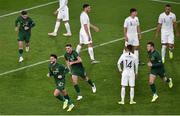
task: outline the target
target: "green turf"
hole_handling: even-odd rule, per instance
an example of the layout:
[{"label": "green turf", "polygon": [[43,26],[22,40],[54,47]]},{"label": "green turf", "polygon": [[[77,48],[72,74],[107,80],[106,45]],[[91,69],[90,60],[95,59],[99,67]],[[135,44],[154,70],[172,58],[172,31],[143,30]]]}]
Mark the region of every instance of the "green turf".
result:
[{"label": "green turf", "polygon": [[[62,109],[62,103],[57,100],[53,97],[53,91],[55,87],[53,79],[46,78],[48,62],[46,63],[5,75],[0,76],[0,114],[87,114],[85,115],[92,114],[180,114],[179,108],[180,104],[179,98],[180,96],[180,86],[178,85],[180,81],[180,67],[179,69],[180,61],[179,53],[180,49],[179,38],[176,39],[175,58],[171,61],[167,59],[166,67],[168,76],[172,77],[174,81],[174,88],[170,90],[159,78],[156,83],[160,99],[155,103],[150,103],[151,97],[151,92],[148,85],[148,68],[145,66],[139,68],[139,77],[136,83],[135,94],[136,105],[129,105],[128,102],[129,94],[127,91],[126,104],[127,105],[121,106],[116,103],[120,98],[120,75],[117,69],[116,64],[124,46],[124,42],[120,41],[96,48],[95,53],[96,59],[101,61],[101,63],[96,65],[91,65],[88,54],[87,52],[82,52],[81,55],[88,74],[97,85],[97,94],[92,94],[89,86],[84,82],[80,80],[79,83],[84,99],[78,103],[76,100],[76,95],[72,85],[70,75],[67,76],[67,89],[76,106],[72,112],[68,113]],[[59,56],[65,53],[64,47],[66,43],[72,43],[75,48],[79,41],[78,36],[80,26],[79,17],[81,10],[82,3],[89,3],[92,5],[91,22],[96,25],[102,30],[98,33],[93,33],[93,39],[94,45],[99,45],[99,44],[123,37],[123,25],[124,19],[128,16],[130,7],[137,7],[142,30],[147,30],[156,26],[157,18],[158,16],[163,10],[164,3],[159,3],[146,0],[111,0],[69,0],[70,16],[70,23],[72,30],[73,36],[69,38],[62,37],[62,33],[65,32],[63,23],[61,30],[56,38],[51,38],[47,36],[47,33],[53,30],[56,17],[52,14],[59,4],[55,4],[29,11],[29,13],[36,23],[36,27],[32,31],[31,51],[28,53],[24,53],[25,61],[20,64],[18,63],[17,44],[17,39],[16,34],[14,31],[14,22],[18,14],[6,17],[0,19],[0,73],[39,62],[48,59],[50,53],[55,53]],[[0,15],[12,12],[37,5],[46,3],[52,0],[13,0],[0,0]],[[147,41],[155,41],[158,50],[160,51],[160,39],[154,39],[154,31],[146,33],[142,35],[140,57],[143,62],[147,62],[146,45]],[[173,4],[173,11],[177,14],[177,19],[180,19],[180,5]],[[60,58],[59,62],[64,63],[64,59]]]}]

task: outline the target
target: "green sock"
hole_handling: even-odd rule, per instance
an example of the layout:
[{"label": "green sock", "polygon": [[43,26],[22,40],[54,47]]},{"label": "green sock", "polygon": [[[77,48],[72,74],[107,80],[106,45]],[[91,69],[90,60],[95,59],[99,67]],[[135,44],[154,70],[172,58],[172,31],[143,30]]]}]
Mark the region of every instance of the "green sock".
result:
[{"label": "green sock", "polygon": [[72,103],[72,102],[68,94],[63,97],[68,100],[68,104],[71,105]]},{"label": "green sock", "polygon": [[93,87],[94,86],[91,80],[89,78],[88,83]]},{"label": "green sock", "polygon": [[153,94],[156,94],[156,88],[155,84],[151,84],[150,87]]},{"label": "green sock", "polygon": [[79,96],[80,94],[80,89],[78,85],[79,84],[75,85],[74,84],[75,91],[76,91]]},{"label": "green sock", "polygon": [[23,53],[23,49],[19,49],[19,56],[21,57]]},{"label": "green sock", "polygon": [[65,101],[65,99],[62,95],[59,95],[55,97],[61,101]]}]

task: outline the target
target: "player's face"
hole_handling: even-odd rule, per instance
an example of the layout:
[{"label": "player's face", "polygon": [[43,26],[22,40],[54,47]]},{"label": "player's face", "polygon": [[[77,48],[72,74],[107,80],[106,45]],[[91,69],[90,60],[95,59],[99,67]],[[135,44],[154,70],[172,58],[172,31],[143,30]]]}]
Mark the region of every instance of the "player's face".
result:
[{"label": "player's face", "polygon": [[50,62],[51,64],[55,64],[57,59],[53,57],[50,57]]},{"label": "player's face", "polygon": [[151,52],[153,47],[149,44],[147,46],[147,51],[150,52]]},{"label": "player's face", "polygon": [[171,7],[165,7],[165,13],[168,14],[171,12]]},{"label": "player's face", "polygon": [[66,47],[66,52],[70,54],[72,51],[72,47],[68,47],[70,46]]},{"label": "player's face", "polygon": [[91,7],[89,5],[86,9],[86,12],[89,12],[87,13],[91,12]]},{"label": "player's face", "polygon": [[135,11],[131,13],[132,14],[130,15],[134,17],[137,16],[137,11]]},{"label": "player's face", "polygon": [[27,19],[28,15],[22,15],[23,19]]}]

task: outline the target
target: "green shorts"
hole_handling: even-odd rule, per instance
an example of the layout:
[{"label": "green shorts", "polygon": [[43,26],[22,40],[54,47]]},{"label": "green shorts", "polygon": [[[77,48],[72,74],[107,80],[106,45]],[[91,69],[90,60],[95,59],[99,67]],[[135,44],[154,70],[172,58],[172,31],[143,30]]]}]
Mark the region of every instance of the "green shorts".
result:
[{"label": "green shorts", "polygon": [[161,76],[159,77],[164,78],[166,76],[164,67],[160,67],[162,68],[151,69],[151,73],[149,74],[152,74],[156,76]]},{"label": "green shorts", "polygon": [[56,81],[56,85],[57,87],[55,88],[61,91],[65,89],[65,79],[63,79],[59,80],[57,83]]},{"label": "green shorts", "polygon": [[87,75],[84,68],[80,68],[76,69],[71,69],[72,76],[73,75],[74,75],[84,78],[82,79],[86,78]]},{"label": "green shorts", "polygon": [[18,34],[18,41],[25,41],[27,43],[31,42],[30,41],[31,34],[27,32],[28,33],[24,32],[26,33],[20,32]]}]

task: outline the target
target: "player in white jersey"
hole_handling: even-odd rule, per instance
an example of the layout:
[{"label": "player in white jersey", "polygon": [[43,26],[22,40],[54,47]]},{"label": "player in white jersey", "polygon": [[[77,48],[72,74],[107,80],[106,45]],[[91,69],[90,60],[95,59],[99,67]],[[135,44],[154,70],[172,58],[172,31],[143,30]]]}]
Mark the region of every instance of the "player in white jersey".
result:
[{"label": "player in white jersey", "polygon": [[68,4],[68,0],[59,0],[59,7],[55,12],[54,14],[57,15],[57,18],[54,30],[52,33],[48,33],[49,36],[57,36],[57,33],[60,26],[61,21],[63,21],[66,29],[67,33],[62,34],[67,37],[67,36],[71,36],[72,35],[69,23],[69,9],[67,5]]},{"label": "player in white jersey", "polygon": [[[117,103],[120,104],[124,104],[125,94],[125,88],[126,86],[130,86],[130,104],[136,104],[136,102],[134,100],[134,94],[135,80],[136,76],[137,78],[138,70],[138,60],[136,56],[132,53],[133,49],[133,46],[131,45],[127,45],[126,51],[128,52],[123,53],[119,59],[117,65],[119,70],[122,74],[121,83],[122,88],[121,89],[121,101]],[[123,70],[122,72],[121,65],[123,65]]]},{"label": "player in white jersey", "polygon": [[[124,25],[124,29],[125,43],[125,47],[128,45],[126,44],[131,45],[133,46],[133,51],[136,56],[137,56],[137,57],[139,61],[139,40],[141,37],[140,25],[139,20],[137,16],[137,10],[135,8],[131,8],[130,11],[130,16],[125,19]],[[124,51],[125,53],[125,50]]]},{"label": "player in white jersey", "polygon": [[79,35],[80,41],[81,42],[77,45],[76,50],[79,54],[80,53],[81,49],[83,46],[84,45],[88,45],[88,52],[90,56],[91,62],[92,64],[99,63],[99,61],[96,61],[94,57],[94,53],[93,48],[92,38],[90,30],[90,28],[94,29],[95,32],[98,32],[99,30],[99,28],[91,24],[90,21],[88,14],[89,12],[90,14],[91,8],[89,4],[84,4],[83,6],[83,10],[80,16],[81,27]]},{"label": "player in white jersey", "polygon": [[165,12],[161,13],[158,20],[158,24],[156,33],[156,37],[158,37],[158,35],[161,29],[161,38],[162,50],[161,48],[162,59],[163,63],[165,63],[165,59],[166,49],[168,46],[169,50],[169,58],[172,59],[173,57],[174,41],[174,28],[176,32],[176,36],[179,36],[179,32],[178,32],[176,20],[176,16],[175,14],[171,12],[171,7],[170,5],[166,5],[165,8]]}]

